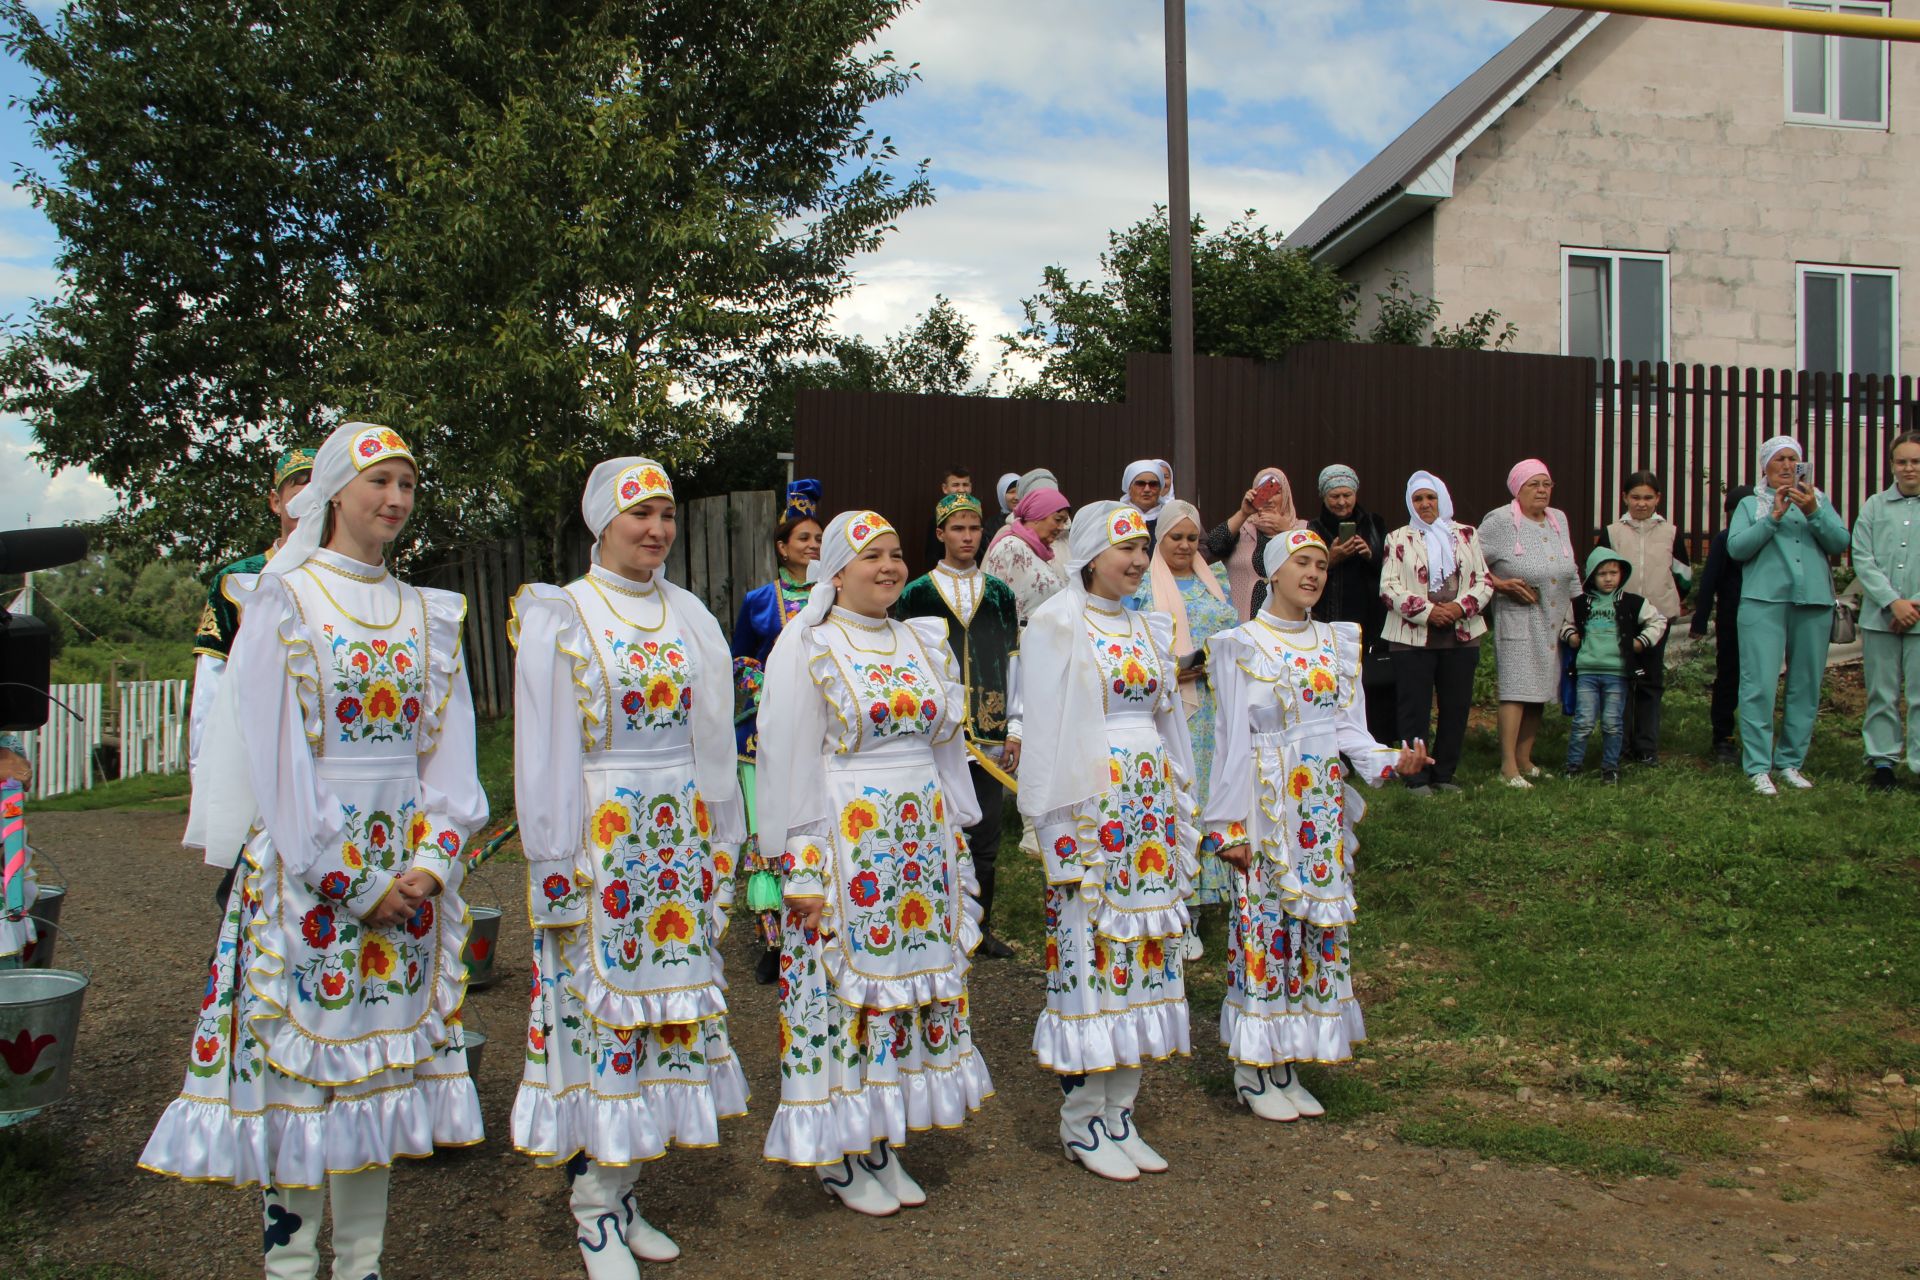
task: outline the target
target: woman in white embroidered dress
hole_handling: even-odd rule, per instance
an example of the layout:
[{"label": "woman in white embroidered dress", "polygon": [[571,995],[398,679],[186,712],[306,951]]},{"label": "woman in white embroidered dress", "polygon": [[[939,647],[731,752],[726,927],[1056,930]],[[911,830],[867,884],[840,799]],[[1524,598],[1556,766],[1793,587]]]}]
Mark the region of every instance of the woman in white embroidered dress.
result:
[{"label": "woman in white embroidered dress", "polygon": [[1034,1048],[1041,1065],[1059,1075],[1063,1091],[1060,1132],[1067,1156],[1100,1176],[1127,1182],[1168,1165],[1140,1136],[1131,1116],[1146,1062],[1191,1051],[1181,948],[1196,871],[1197,814],[1191,798],[1191,752],[1184,707],[1178,695],[1171,618],[1128,610],[1121,602],[1136,593],[1148,563],[1146,523],[1131,503],[1097,502],[1077,512],[1067,554],[1070,586],[1033,616],[1023,641],[1020,718],[1009,734],[1023,737],[1019,806],[1037,830],[1048,882],[1045,896],[1047,1005],[1036,1026]]},{"label": "woman in white embroidered dress", "polygon": [[1361,670],[1362,639],[1358,624],[1314,622],[1309,613],[1327,584],[1328,552],[1317,532],[1295,529],[1273,537],[1264,551],[1267,599],[1253,620],[1210,639],[1208,667],[1219,694],[1220,720],[1206,815],[1207,841],[1237,873],[1239,891],[1229,930],[1228,992],[1221,1011],[1221,1038],[1234,1065],[1236,1090],[1257,1116],[1283,1122],[1325,1114],[1323,1108],[1301,1082],[1292,1064],[1345,1062],[1366,1030],[1352,987],[1347,931],[1355,916],[1353,827],[1365,813],[1361,797],[1348,786],[1342,754],[1370,785],[1421,772],[1429,763],[1421,742],[1399,751],[1375,742],[1367,731]]},{"label": "woman in white embroidered dress", "polygon": [[469,916],[460,897],[466,839],[486,821],[487,803],[476,774],[473,712],[460,649],[463,597],[402,584],[387,573],[382,557],[413,509],[417,466],[402,439],[387,427],[346,423],[318,450],[312,483],[293,502],[299,525],[253,583],[227,581],[245,617],[213,715],[195,799],[214,848],[244,848],[191,1044],[185,1087],[160,1120],[140,1161],[144,1168],[185,1178],[264,1187],[265,1275],[310,1280],[318,1267],[317,1234],[330,1189],[336,1276],[378,1276],[392,1162],[482,1140],[481,1116],[459,1033]]},{"label": "woman in white embroidered dress", "polygon": [[661,568],[676,537],[675,502],[667,472],[650,458],[622,457],[599,464],[587,482],[581,511],[596,540],[590,572],[567,586],[523,586],[514,604],[516,806],[527,857],[529,913],[534,930],[531,1008],[512,1130],[516,1149],[574,1174],[570,1200],[582,1256],[592,1280],[634,1280],[635,1260],[671,1261],[680,1250],[640,1215],[632,1189],[639,1163],[661,1157],[668,1147],[716,1146],[719,1119],[744,1113],[749,1089],[728,1042],[721,952],[744,821],[734,757],[732,659],[718,624],[697,598],[665,579]]},{"label": "woman in white embroidered dress", "polygon": [[755,810],[762,849],[780,849],[786,911],[780,981],[781,1101],[764,1148],[769,1160],[814,1168],[827,1190],[855,1211],[881,1217],[926,1200],[896,1152],[911,1131],[957,1127],[991,1094],[991,1081],[970,1032],[966,986],[970,955],[980,940],[980,907],[963,829],[979,820],[962,728],[965,691],[940,618],[892,621],[887,615],[909,577],[895,530],[872,511],[842,513],[826,528],[808,605],[783,631],[769,660],[759,724],[762,738],[783,748],[760,759]]}]

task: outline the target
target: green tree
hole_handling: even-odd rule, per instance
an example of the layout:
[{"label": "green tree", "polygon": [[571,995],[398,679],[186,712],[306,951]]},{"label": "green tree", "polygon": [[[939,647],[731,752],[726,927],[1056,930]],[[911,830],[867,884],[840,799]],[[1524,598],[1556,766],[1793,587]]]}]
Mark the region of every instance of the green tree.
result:
[{"label": "green tree", "polygon": [[906,0],[586,0],[532,8],[447,0],[395,7],[331,0],[186,0],[75,4],[50,28],[18,0],[5,0],[6,45],[40,77],[27,106],[59,173],[25,178],[61,236],[62,293],[33,311],[0,360],[4,407],[27,415],[49,465],[88,464],[125,497],[116,531],[154,546],[187,531],[208,561],[249,549],[222,537],[240,476],[259,475],[277,446],[312,439],[346,412],[392,423],[421,450],[428,481],[415,535],[430,541],[512,528],[559,537],[586,469],[610,451],[646,450],[673,464],[697,457],[732,404],[746,400],[771,366],[819,346],[826,309],[848,286],[847,264],[930,196],[923,165],[901,171],[893,145],[862,123],[871,103],[904,90],[913,74],[872,42]]},{"label": "green tree", "polygon": [[[1171,348],[1169,226],[1166,209],[1157,206],[1152,216],[1109,236],[1109,249],[1101,255],[1102,280],[1077,281],[1058,265],[1045,268],[1041,292],[1023,301],[1022,327],[1000,340],[1008,360],[1038,364],[1038,373],[1014,386],[1017,394],[1087,400],[1119,400],[1125,393],[1125,359],[1130,352],[1166,352]],[[1300,342],[1353,337],[1353,290],[1348,283],[1303,252],[1287,248],[1280,234],[1254,222],[1252,210],[1211,235],[1198,217],[1193,220],[1195,347],[1197,354],[1275,359]]]},{"label": "green tree", "polygon": [[1366,339],[1373,343],[1500,351],[1508,349],[1517,338],[1518,330],[1511,322],[1502,323],[1499,311],[1486,308],[1458,325],[1445,326],[1438,323],[1442,308],[1440,302],[1411,288],[1404,271],[1391,271],[1387,290],[1375,294],[1377,313]]}]

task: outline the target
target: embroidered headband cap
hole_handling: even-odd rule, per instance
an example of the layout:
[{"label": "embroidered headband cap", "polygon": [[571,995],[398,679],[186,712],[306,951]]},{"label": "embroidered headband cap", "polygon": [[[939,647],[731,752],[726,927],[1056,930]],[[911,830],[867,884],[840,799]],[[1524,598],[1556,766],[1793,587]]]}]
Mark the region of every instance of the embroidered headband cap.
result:
[{"label": "embroidered headband cap", "polygon": [[599,539],[617,515],[655,497],[673,498],[672,483],[664,467],[653,459],[639,456],[624,456],[603,461],[591,472],[583,492],[580,509],[584,522],[595,538],[594,558],[597,563]]},{"label": "embroidered headband cap", "polygon": [[652,498],[662,497],[672,500],[674,496],[670,480],[663,468],[649,459],[644,459],[620,472],[615,485],[615,499],[617,511],[624,512]]},{"label": "embroidered headband cap", "polygon": [[935,509],[936,527],[940,526],[955,515],[964,511],[970,511],[978,515],[984,515],[983,507],[979,500],[972,495],[956,493],[944,495],[937,503]]},{"label": "embroidered headband cap", "polygon": [[1125,510],[1114,512],[1107,522],[1107,542],[1109,546],[1117,546],[1137,538],[1145,538],[1149,535],[1144,516],[1135,508],[1128,504]]},{"label": "embroidered headband cap", "polygon": [[[896,532],[890,524],[876,512],[867,510],[852,513],[842,532],[850,553],[839,560],[832,572],[836,573],[880,536]],[[828,555],[823,551],[822,560],[813,563],[820,565],[826,561]],[[828,573],[821,576],[830,578],[832,574]],[[841,522],[836,518],[836,524]]]},{"label": "embroidered headband cap", "polygon": [[363,471],[378,463],[401,457],[417,468],[417,462],[402,437],[388,426],[368,425],[353,436],[349,448],[349,456],[356,472]]},{"label": "embroidered headband cap", "polygon": [[1303,549],[1316,548],[1327,553],[1326,543],[1318,533],[1309,528],[1287,530],[1271,538],[1264,549],[1263,566],[1266,577],[1271,578],[1286,561]]},{"label": "embroidered headband cap", "polygon": [[273,480],[273,485],[276,489],[302,474],[310,474],[314,467],[317,450],[310,448],[292,448],[283,452],[276,463]]}]

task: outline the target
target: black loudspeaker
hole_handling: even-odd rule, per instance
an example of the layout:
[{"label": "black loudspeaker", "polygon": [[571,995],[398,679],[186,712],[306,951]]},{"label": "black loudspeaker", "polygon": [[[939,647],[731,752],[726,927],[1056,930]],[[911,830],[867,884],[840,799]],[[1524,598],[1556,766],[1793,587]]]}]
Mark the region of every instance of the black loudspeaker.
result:
[{"label": "black loudspeaker", "polygon": [[0,608],[0,730],[22,731],[39,729],[46,724],[49,714],[48,692],[51,658],[51,635],[45,623],[31,615],[11,614]]}]

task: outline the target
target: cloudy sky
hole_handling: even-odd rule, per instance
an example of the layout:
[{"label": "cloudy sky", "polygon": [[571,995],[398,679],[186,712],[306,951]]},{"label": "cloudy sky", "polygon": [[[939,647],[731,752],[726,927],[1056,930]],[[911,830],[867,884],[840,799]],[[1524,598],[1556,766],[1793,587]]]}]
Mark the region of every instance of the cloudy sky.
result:
[{"label": "cloudy sky", "polygon": [[[1109,229],[1130,225],[1166,199],[1162,6],[1154,0],[919,0],[882,41],[905,63],[918,63],[920,79],[904,96],[879,107],[871,121],[909,159],[929,158],[938,201],[907,216],[885,248],[859,265],[857,286],[837,310],[839,328],[875,339],[893,332],[945,293],[988,339],[1015,326],[1020,298],[1035,291],[1042,268],[1058,262],[1080,277],[1093,274]],[[1214,226],[1250,208],[1267,225],[1288,231],[1374,152],[1543,11],[1499,0],[1188,0],[1193,206]],[[32,439],[21,421],[0,416],[0,528],[94,517],[111,508],[111,494],[84,470],[50,476],[31,461]],[[17,190],[0,189],[0,317],[18,318],[57,288],[54,236]],[[18,100],[33,87],[27,71],[0,53],[0,155],[9,181],[22,166],[40,167]]]}]

